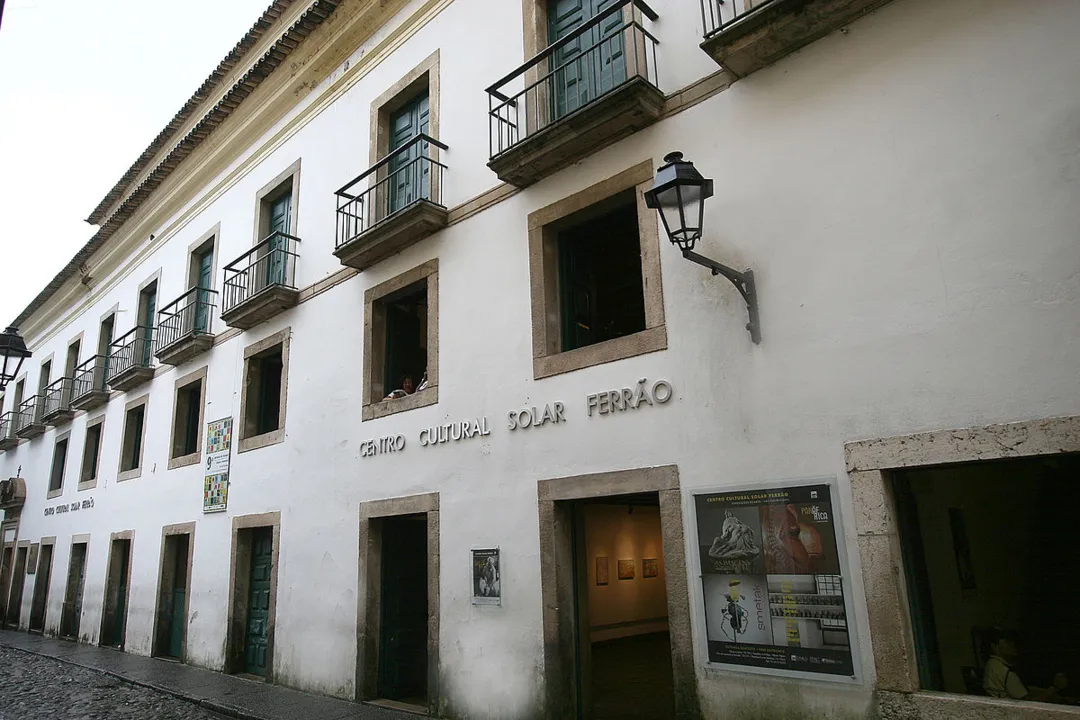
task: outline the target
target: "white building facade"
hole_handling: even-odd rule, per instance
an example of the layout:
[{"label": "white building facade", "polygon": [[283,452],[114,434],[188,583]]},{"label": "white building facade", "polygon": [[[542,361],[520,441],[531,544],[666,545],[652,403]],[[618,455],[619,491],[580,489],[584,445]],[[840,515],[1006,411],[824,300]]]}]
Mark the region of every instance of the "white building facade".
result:
[{"label": "white building facade", "polygon": [[[931,587],[937,629],[926,625],[900,476],[930,466],[1055,457],[1067,465],[1080,449],[1080,91],[1080,6],[1066,1],[757,3],[455,0],[278,0],[90,217],[102,230],[16,322],[33,354],[4,392],[0,476],[7,479],[2,598],[8,626],[122,648],[349,699],[404,701],[438,716],[480,718],[600,717],[601,669],[615,641],[658,636],[648,688],[677,717],[1080,717],[1075,709],[964,694],[968,626],[1009,623],[1009,608],[982,609],[977,592],[991,593],[994,557],[962,549],[954,518],[947,558],[962,568],[954,607]],[[729,281],[682,257],[644,197],[667,153],[680,150],[714,185],[696,252],[754,276],[762,342],[751,342],[746,302]],[[965,511],[974,538],[978,499],[950,504]]]}]

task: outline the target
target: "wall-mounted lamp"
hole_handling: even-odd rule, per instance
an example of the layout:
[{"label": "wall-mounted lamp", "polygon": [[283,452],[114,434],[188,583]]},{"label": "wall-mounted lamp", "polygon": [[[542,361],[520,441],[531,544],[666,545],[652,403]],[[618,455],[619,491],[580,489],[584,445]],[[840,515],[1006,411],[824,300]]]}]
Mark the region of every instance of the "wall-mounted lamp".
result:
[{"label": "wall-mounted lamp", "polygon": [[17,376],[25,359],[33,354],[28,350],[23,339],[19,334],[17,328],[10,325],[0,336],[0,358],[2,358],[2,368],[0,368],[0,390],[5,389],[8,383]]},{"label": "wall-mounted lamp", "polygon": [[722,275],[734,284],[747,304],[749,320],[746,326],[753,343],[758,344],[761,339],[755,284],[752,270],[740,272],[693,252],[696,242],[701,238],[703,229],[704,201],[713,194],[713,181],[704,177],[697,171],[692,162],[684,161],[682,152],[672,152],[664,157],[665,164],[658,169],[652,188],[644,193],[647,206],[659,211],[666,232],[671,242],[680,248],[685,258],[710,269],[713,275]]}]

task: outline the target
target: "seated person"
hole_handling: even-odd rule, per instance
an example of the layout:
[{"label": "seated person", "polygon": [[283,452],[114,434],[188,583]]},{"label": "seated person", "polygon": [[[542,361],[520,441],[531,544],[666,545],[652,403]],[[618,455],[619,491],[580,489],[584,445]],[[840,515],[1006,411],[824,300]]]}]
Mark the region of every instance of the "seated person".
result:
[{"label": "seated person", "polygon": [[1059,672],[1054,678],[1051,688],[1027,687],[1013,667],[1018,657],[1018,653],[1014,639],[1004,631],[996,630],[990,638],[991,657],[987,661],[983,674],[983,686],[989,696],[1000,698],[1048,702],[1063,702],[1059,693],[1067,687],[1067,678]]}]

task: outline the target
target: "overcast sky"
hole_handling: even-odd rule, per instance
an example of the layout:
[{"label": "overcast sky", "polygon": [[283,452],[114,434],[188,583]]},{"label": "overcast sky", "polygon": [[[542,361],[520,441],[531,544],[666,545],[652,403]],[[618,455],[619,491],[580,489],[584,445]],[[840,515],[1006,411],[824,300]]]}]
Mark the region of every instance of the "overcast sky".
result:
[{"label": "overcast sky", "polygon": [[0,314],[0,328],[11,322],[96,231],[84,219],[271,2],[264,0],[6,0],[0,31]]}]

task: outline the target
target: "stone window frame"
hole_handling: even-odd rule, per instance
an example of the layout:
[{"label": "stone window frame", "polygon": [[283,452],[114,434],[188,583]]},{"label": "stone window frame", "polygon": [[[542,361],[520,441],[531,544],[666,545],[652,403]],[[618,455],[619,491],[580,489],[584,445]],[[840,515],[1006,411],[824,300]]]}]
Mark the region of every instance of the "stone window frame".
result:
[{"label": "stone window frame", "polygon": [[[47,489],[47,499],[51,499],[62,496],[64,492],[64,481],[70,467],[71,451],[71,431],[69,430],[62,433],[57,434],[54,439],[52,456],[49,468],[49,473]],[[56,461],[56,446],[62,442],[66,442],[65,450],[64,467],[60,480],[60,484],[58,488],[54,489],[48,489],[51,484]]]},{"label": "stone window frame", "polygon": [[[83,491],[96,488],[98,478],[101,468],[101,452],[104,442],[104,433],[105,413],[102,412],[96,416],[87,420],[84,435],[84,444],[79,473],[79,479],[77,487],[77,491]],[[96,459],[97,465],[93,479],[88,480],[84,480],[86,469],[86,444],[89,439],[89,431],[95,427],[99,427],[98,446],[97,455]]]},{"label": "stone window frame", "polygon": [[[84,331],[81,331],[70,338],[65,344],[65,365],[63,368],[61,377],[74,378],[74,368],[79,366],[82,361],[85,350],[83,343],[84,337]],[[67,357],[71,349],[77,343],[79,347],[79,351],[75,358],[75,363],[69,372],[67,365]],[[68,399],[70,400],[70,390]]]},{"label": "stone window frame", "polygon": [[[241,400],[239,420],[239,436],[238,452],[242,453],[276,444],[282,443],[285,438],[290,347],[292,332],[290,326],[246,347],[243,352],[243,380],[241,388]],[[281,345],[282,363],[282,372],[278,429],[257,435],[248,435],[248,414],[249,386],[251,382],[251,360],[276,346]]]},{"label": "stone window frame", "polygon": [[692,630],[688,567],[686,548],[682,490],[678,465],[663,465],[541,480],[537,482],[543,627],[543,652],[546,704],[550,715],[560,717],[576,717],[576,680],[578,673],[574,658],[576,649],[574,609],[573,546],[567,537],[573,521],[566,503],[610,496],[656,492],[659,499],[674,687],[676,718],[702,717],[698,702],[696,668]]},{"label": "stone window frame", "polygon": [[[364,305],[364,353],[362,422],[438,403],[439,372],[438,367],[438,272],[439,260],[435,258],[366,290]],[[427,279],[427,375],[428,387],[403,398],[384,400],[386,390],[383,386],[382,375],[385,350],[385,311],[381,305],[385,298]]]},{"label": "stone window frame", "polygon": [[[150,394],[148,393],[126,403],[124,408],[122,428],[120,439],[120,450],[118,462],[117,482],[127,481],[141,477],[147,453],[146,443],[147,427],[149,423],[149,406]],[[131,410],[143,406],[143,421],[141,431],[139,466],[128,470],[123,470],[125,451],[125,443],[128,427],[128,416]]]},{"label": "stone window frame", "polygon": [[357,701],[378,699],[378,655],[380,643],[381,540],[382,532],[379,520],[389,517],[424,514],[427,520],[428,561],[427,566],[428,609],[427,680],[429,713],[434,716],[441,705],[439,652],[440,634],[440,497],[438,491],[424,494],[361,502],[359,508],[359,537],[355,687]]},{"label": "stone window frame", "polygon": [[[174,381],[172,422],[170,428],[169,455],[167,469],[171,470],[199,463],[202,455],[202,429],[205,419],[205,411],[208,365],[203,367],[179,378]],[[177,438],[177,425],[179,421],[177,414],[179,408],[180,392],[197,381],[201,381],[200,390],[198,419],[199,417],[195,452],[184,455],[175,455]]]},{"label": "stone window frame", "polygon": [[209,290],[214,290],[216,286],[217,272],[219,265],[220,233],[221,223],[217,222],[212,228],[205,232],[194,242],[189,245],[187,252],[188,262],[185,292],[195,287],[198,279],[198,267],[194,260],[197,254],[209,248],[212,252],[211,276],[214,282]]},{"label": "stone window frame", "polygon": [[[231,673],[241,672],[243,667],[243,654],[247,615],[248,591],[247,585],[250,574],[250,533],[241,538],[240,532],[267,527],[272,528],[272,558],[267,639],[267,653],[265,681],[269,683],[274,681],[274,651],[280,558],[280,511],[266,513],[235,516],[232,521],[231,546],[227,624],[225,671]],[[248,541],[244,547],[245,536]]]},{"label": "stone window frame", "polygon": [[[129,604],[131,592],[131,576],[134,557],[134,530],[128,530],[110,533],[106,563],[105,587],[99,623],[98,645],[102,647],[109,647],[102,644],[101,640],[105,633],[107,615],[105,609],[109,595],[112,590],[117,579],[112,575],[114,541],[119,540],[129,540],[129,555],[126,575],[123,586],[125,591],[124,608],[130,608]],[[125,610],[120,631],[120,643],[117,647],[123,650],[126,646],[126,633],[130,612]]]},{"label": "stone window frame", "polygon": [[269,216],[272,200],[283,195],[280,191],[286,184],[290,183],[289,195],[291,195],[290,210],[289,235],[297,236],[300,187],[301,163],[303,158],[298,158],[274,178],[259,189],[255,196],[255,209],[253,230],[254,234],[253,247],[263,241],[269,234]]},{"label": "stone window frame", "polygon": [[[40,359],[38,367],[38,389],[36,394],[40,396],[39,403],[44,403],[44,397],[47,386],[57,379],[54,366],[55,352],[50,354]],[[49,371],[49,375],[45,376],[43,371],[46,365],[48,365]],[[43,405],[39,407],[39,418],[43,411]],[[46,383],[41,381],[46,378]]]},{"label": "stone window frame", "polygon": [[846,470],[851,484],[856,528],[878,689],[891,705],[906,706],[913,716],[926,717],[986,716],[1080,718],[1080,708],[1052,708],[1044,704],[928,691],[921,689],[891,476],[892,472],[903,469],[1080,452],[1080,416],[1070,416],[952,430],[943,430],[845,443]]},{"label": "stone window frame", "polygon": [[188,635],[186,625],[189,618],[193,561],[194,539],[196,525],[194,521],[163,526],[159,555],[159,565],[154,622],[151,641],[151,656],[159,656],[161,646],[164,641],[165,624],[168,619],[164,611],[166,589],[170,584],[172,569],[166,566],[166,537],[188,534],[185,604],[184,613],[185,629],[181,645],[181,663],[187,657],[187,643]]},{"label": "stone window frame", "polygon": [[[645,205],[644,192],[652,187],[653,161],[646,160],[611,177],[529,214],[528,221],[530,287],[532,318],[533,374],[535,380],[666,349],[668,345],[661,272],[659,231],[657,214]],[[552,223],[630,189],[635,191],[640,243],[645,317],[645,329],[639,332],[567,351],[561,351],[561,317],[559,307],[557,245]]]}]

